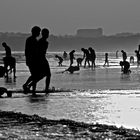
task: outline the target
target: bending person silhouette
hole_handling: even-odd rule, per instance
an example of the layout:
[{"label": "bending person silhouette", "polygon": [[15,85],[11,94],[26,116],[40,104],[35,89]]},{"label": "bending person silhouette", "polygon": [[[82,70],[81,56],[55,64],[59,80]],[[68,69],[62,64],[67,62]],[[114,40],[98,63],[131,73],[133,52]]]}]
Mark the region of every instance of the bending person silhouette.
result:
[{"label": "bending person silhouette", "polygon": [[60,67],[61,65],[62,67],[63,59],[61,56],[55,55],[55,59],[56,57],[59,61],[58,63]]},{"label": "bending person silhouette", "polygon": [[90,54],[88,50],[84,48],[81,48],[81,50],[83,53],[83,60],[85,57],[84,69],[86,67],[86,63],[88,63],[89,68],[90,67],[90,63],[89,62],[90,58]]},{"label": "bending person silhouette", "polygon": [[131,73],[130,67],[130,63],[127,61],[120,61],[121,70],[124,74],[128,74]]},{"label": "bending person silhouette", "polygon": [[[6,72],[6,76],[8,79],[8,74],[9,70],[11,72],[13,71],[13,75],[15,79],[16,77],[16,60],[13,56],[12,58],[11,49],[4,41],[2,44],[3,48],[4,46],[5,51],[5,55],[4,59],[3,57],[4,67],[6,71],[5,74]],[[9,66],[9,69],[8,68]]]}]

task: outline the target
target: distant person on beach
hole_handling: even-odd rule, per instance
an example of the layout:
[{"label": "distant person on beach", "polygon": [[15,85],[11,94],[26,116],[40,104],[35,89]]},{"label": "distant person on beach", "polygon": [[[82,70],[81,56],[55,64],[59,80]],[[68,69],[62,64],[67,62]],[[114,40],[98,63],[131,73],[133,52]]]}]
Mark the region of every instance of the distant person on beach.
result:
[{"label": "distant person on beach", "polygon": [[116,54],[116,58],[118,58],[118,53],[119,51],[117,49]]},{"label": "distant person on beach", "polygon": [[93,68],[95,68],[96,64],[95,66],[96,55],[95,50],[92,48],[90,47],[88,48],[90,57],[91,64],[91,68],[95,67]]},{"label": "distant person on beach", "polygon": [[140,43],[138,46],[138,50],[140,53]]},{"label": "distant person on beach", "polygon": [[134,64],[134,56],[130,56],[130,63]]},{"label": "distant person on beach", "polygon": [[73,60],[76,58],[74,56],[75,50],[73,50],[69,53],[70,61],[70,66],[72,66],[73,62]]},{"label": "distant person on beach", "polygon": [[86,63],[88,63],[89,68],[90,67],[89,58],[90,60],[90,55],[88,49],[82,48],[81,47],[81,51],[83,52],[83,59],[85,59],[84,68],[86,67]]},{"label": "distant person on beach", "polygon": [[38,49],[38,43],[37,38],[40,34],[41,29],[39,28],[41,27],[35,26],[31,29],[31,36],[26,39],[25,48],[25,54],[26,64],[28,67],[31,75],[29,77],[23,86],[24,92],[27,92],[30,88],[32,84],[33,92],[33,96],[35,93],[36,87],[36,83],[34,78],[36,77],[38,64],[37,65],[38,59],[38,52],[37,47]]},{"label": "distant person on beach", "polygon": [[122,54],[123,61],[126,61],[127,57],[127,53],[123,50],[121,50]]},{"label": "distant person on beach", "polygon": [[[4,63],[4,67],[6,71],[6,76],[8,79],[8,72],[11,71],[12,72],[13,70],[14,78],[16,78],[16,60],[13,56],[12,58],[11,50],[12,49],[8,46],[6,42],[3,42],[2,45],[4,47],[5,51],[5,57],[3,59]],[[8,65],[10,67],[8,70]]]},{"label": "distant person on beach", "polygon": [[67,59],[67,55],[66,51],[64,51],[63,56],[64,60]]},{"label": "distant person on beach", "polygon": [[5,57],[11,57],[12,56],[11,53],[11,48],[5,43],[7,42],[3,42],[2,45],[4,47],[5,51]]},{"label": "distant person on beach", "polygon": [[135,50],[135,52],[137,60],[137,66],[139,66],[140,64],[140,54],[138,50]]},{"label": "distant person on beach", "polygon": [[61,56],[55,55],[55,59],[56,57],[59,61],[58,63],[60,67],[61,65],[62,67],[63,59]]},{"label": "distant person on beach", "polygon": [[120,61],[121,70],[124,74],[128,74],[131,73],[130,67],[130,63],[127,61]]},{"label": "distant person on beach", "polygon": [[78,68],[79,67],[83,65],[82,64],[83,58],[80,58],[80,57],[76,59],[77,63]]},{"label": "distant person on beach", "polygon": [[105,62],[103,66],[105,66],[107,63],[107,66],[109,66],[108,53],[105,53]]}]

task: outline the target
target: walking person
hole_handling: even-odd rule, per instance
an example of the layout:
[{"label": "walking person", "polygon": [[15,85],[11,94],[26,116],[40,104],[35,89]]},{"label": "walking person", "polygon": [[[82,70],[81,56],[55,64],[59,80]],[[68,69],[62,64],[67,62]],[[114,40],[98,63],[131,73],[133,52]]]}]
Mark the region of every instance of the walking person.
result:
[{"label": "walking person", "polygon": [[31,36],[26,39],[25,48],[25,54],[26,64],[28,67],[31,75],[29,77],[23,86],[24,91],[26,94],[32,85],[33,91],[33,93],[31,94],[35,95],[36,85],[35,79],[34,78],[36,77],[37,71],[36,73],[37,69],[36,71],[37,65],[36,67],[36,62],[38,62],[38,52],[37,47],[38,49],[38,43],[37,38],[40,34],[41,29],[39,28],[41,27],[35,26],[31,29]]},{"label": "walking person", "polygon": [[46,52],[48,48],[48,43],[47,39],[49,36],[49,30],[45,28],[43,30],[42,28],[41,34],[42,36],[37,43],[36,50],[36,52],[39,54],[35,57],[38,57],[36,58],[34,64],[35,62],[34,70],[35,68],[36,73],[31,76],[31,79],[30,84],[28,81],[28,85],[29,89],[32,85],[33,89],[33,95],[37,95],[35,94],[36,86],[37,82],[38,82],[45,77],[46,77],[45,84],[45,88],[44,92],[47,94],[49,90],[50,81],[51,77],[51,73],[49,64],[46,58]]},{"label": "walking person", "polygon": [[38,42],[39,48],[38,53],[39,51],[39,66],[41,66],[37,68],[40,68],[37,70],[41,73],[40,74],[39,78],[37,82],[43,78],[46,77],[45,84],[45,93],[48,94],[50,84],[51,76],[51,72],[49,64],[47,59],[46,58],[46,54],[48,47],[49,44],[47,40],[49,36],[49,30],[47,28],[43,28],[45,29],[42,29],[41,33],[42,37],[40,38]]},{"label": "walking person", "polygon": [[109,66],[108,53],[105,53],[105,62],[103,66],[105,66],[107,63],[107,66]]}]

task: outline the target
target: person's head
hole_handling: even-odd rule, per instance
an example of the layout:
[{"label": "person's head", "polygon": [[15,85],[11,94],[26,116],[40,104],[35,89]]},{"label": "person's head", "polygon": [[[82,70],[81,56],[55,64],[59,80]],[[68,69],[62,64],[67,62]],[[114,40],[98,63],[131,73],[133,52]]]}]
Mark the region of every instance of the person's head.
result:
[{"label": "person's head", "polygon": [[3,42],[2,45],[4,47],[8,46],[7,45],[6,42]]},{"label": "person's head", "polygon": [[31,30],[32,35],[36,37],[38,37],[40,35],[40,31],[41,31],[40,27],[36,26],[34,26]]},{"label": "person's head", "polygon": [[89,46],[88,50],[92,50],[91,46],[90,48]]},{"label": "person's head", "polygon": [[58,58],[58,55],[55,55],[55,58]]},{"label": "person's head", "polygon": [[46,28],[44,28],[44,30],[43,28],[41,32],[42,36],[42,37],[47,38],[49,37],[49,30]]},{"label": "person's head", "polygon": [[74,53],[75,53],[75,50],[71,51]]},{"label": "person's head", "polygon": [[81,51],[84,51],[86,49],[82,48],[81,47]]},{"label": "person's head", "polygon": [[124,51],[125,50],[121,50],[122,54]]}]

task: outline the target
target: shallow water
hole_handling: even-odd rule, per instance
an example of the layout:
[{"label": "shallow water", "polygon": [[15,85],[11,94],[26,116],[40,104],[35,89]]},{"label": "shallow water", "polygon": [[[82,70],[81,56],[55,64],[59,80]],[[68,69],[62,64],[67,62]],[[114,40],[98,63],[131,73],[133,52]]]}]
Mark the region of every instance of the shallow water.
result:
[{"label": "shallow water", "polygon": [[[123,126],[132,128],[136,128],[140,129],[140,125],[138,116],[140,116],[140,70],[134,65],[131,66],[132,73],[129,75],[122,75],[120,71],[120,67],[118,64],[119,60],[112,58],[112,62],[110,67],[104,67],[100,64],[104,63],[101,57],[98,61],[98,66],[94,71],[88,68],[84,69],[82,66],[80,71],[73,74],[63,73],[65,74],[57,73],[66,69],[68,65],[68,61],[65,62],[63,67],[58,67],[55,59],[51,58],[49,62],[50,62],[52,74],[51,85],[57,88],[70,89],[76,89],[72,92],[51,93],[48,97],[44,97],[33,98],[30,96],[26,97],[25,95],[19,94],[14,94],[14,98],[4,98],[0,99],[0,110],[6,110],[20,112],[30,114],[37,114],[41,116],[46,117],[50,119],[63,119],[61,118],[69,119],[91,123],[95,123],[97,122],[101,123],[114,124],[119,126],[123,125]],[[10,89],[21,89],[23,84],[27,79],[29,75],[28,69],[25,65],[25,63],[17,63],[17,78],[15,83],[12,78],[7,81],[1,77],[0,82],[1,85]],[[44,89],[44,79],[38,83],[38,89]]]},{"label": "shallow water", "polygon": [[82,122],[81,121],[89,123],[95,123],[97,122],[105,124],[111,124],[119,126],[124,126],[130,128],[136,128],[140,129],[140,124],[139,120],[140,112],[140,95],[138,94],[105,94],[95,94],[88,92],[88,94],[83,92],[74,92],[72,93],[52,93],[47,97],[43,97],[45,96],[35,98],[31,97],[11,98],[10,100],[9,98],[1,99],[0,106],[0,110],[5,110],[25,113],[30,114],[37,114],[43,117],[47,117],[49,119],[63,119],[61,118],[69,119]]}]

